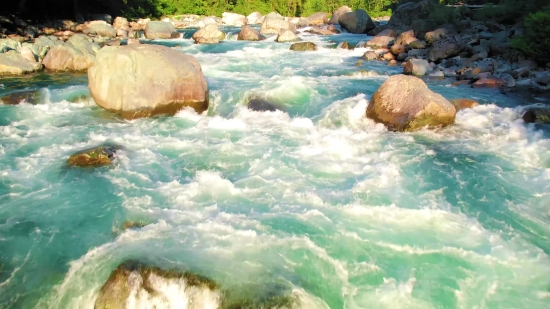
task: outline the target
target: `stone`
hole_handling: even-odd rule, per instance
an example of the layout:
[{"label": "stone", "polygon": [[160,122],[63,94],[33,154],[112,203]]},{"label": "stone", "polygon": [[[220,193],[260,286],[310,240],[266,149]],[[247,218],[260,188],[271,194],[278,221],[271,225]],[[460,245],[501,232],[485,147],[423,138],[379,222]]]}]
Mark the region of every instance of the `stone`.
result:
[{"label": "stone", "polygon": [[14,51],[6,53],[0,53],[0,76],[5,75],[18,75],[32,73],[38,71],[43,67],[39,63],[25,59],[22,55]]},{"label": "stone", "polygon": [[395,30],[391,29],[387,29],[385,30],[384,30],[378,34],[373,38],[366,43],[366,47],[367,46],[374,48],[379,48],[381,47],[386,48],[389,44],[391,41],[395,40],[396,33]]},{"label": "stone", "polygon": [[32,49],[28,46],[23,46],[21,49],[21,56],[29,61],[34,62],[38,62],[39,60],[39,59],[38,55],[34,53]]},{"label": "stone", "polygon": [[514,78],[509,74],[503,74],[501,75],[500,76],[501,81],[502,80],[504,84],[503,85],[509,88],[517,86]]},{"label": "stone", "polygon": [[82,34],[76,34],[69,39],[65,44],[52,47],[44,59],[43,63],[47,70],[56,71],[73,71],[78,72],[85,71],[92,65],[95,58],[95,54],[100,50],[99,46],[93,42],[86,36]]},{"label": "stone", "polygon": [[261,24],[263,21],[263,17],[261,13],[259,12],[254,12],[252,13],[246,17],[248,26],[249,25],[258,24]]},{"label": "stone", "polygon": [[390,52],[386,52],[386,53],[381,54],[381,60],[388,61],[395,60],[395,59],[394,55]]},{"label": "stone", "polygon": [[263,40],[266,38],[256,30],[253,28],[247,25],[246,25],[241,28],[241,30],[238,35],[238,40],[253,41],[258,41]]},{"label": "stone", "polygon": [[20,91],[8,94],[0,97],[0,103],[7,105],[16,105],[24,102],[31,104],[36,104],[40,102],[43,98],[42,92],[39,90],[31,90],[27,91]]},{"label": "stone", "polygon": [[102,23],[94,23],[87,27],[86,30],[82,33],[87,34],[96,34],[103,37],[116,37],[116,30],[110,25],[104,22],[100,22]]},{"label": "stone", "polygon": [[432,31],[426,33],[424,38],[427,44],[431,45],[437,41],[448,36],[453,35],[455,34],[453,30],[445,27],[442,27]]},{"label": "stone", "polygon": [[396,58],[396,59],[400,61],[404,61],[407,60],[408,56],[408,53],[401,53],[397,55]]},{"label": "stone", "polygon": [[343,7],[340,7],[336,10],[333,13],[331,18],[328,23],[331,24],[339,24],[339,20],[340,16],[347,13],[352,12],[352,10],[350,7],[346,6],[341,6]]},{"label": "stone", "polygon": [[295,25],[287,21],[279,19],[273,18],[267,18],[267,15],[266,18],[262,24],[260,29],[260,33],[263,34],[278,34],[282,30],[289,30],[295,33],[296,33],[296,29]]},{"label": "stone", "polygon": [[101,107],[120,114],[123,118],[130,119],[166,114],[172,115],[186,107],[192,107],[196,112],[201,113],[208,109],[209,98],[208,91],[208,86],[200,65],[194,57],[164,46],[144,44],[136,45],[135,44],[116,47],[105,47],[99,51],[93,66],[88,70],[89,90],[95,102]]},{"label": "stone", "polygon": [[382,85],[374,94],[367,108],[366,113],[367,117],[379,123],[383,123],[389,130],[396,131],[414,131],[426,127],[431,128],[448,126],[454,123],[456,114],[456,109],[449,101],[442,96],[430,90],[422,80],[416,77],[401,75],[394,75],[387,79]]},{"label": "stone", "polygon": [[424,76],[431,72],[432,70],[428,61],[421,59],[409,59],[406,63],[404,67],[403,73],[407,75],[422,76]]},{"label": "stone", "polygon": [[279,13],[273,12],[268,13],[264,18],[264,21],[268,19],[275,19],[284,20],[285,18],[281,15]]},{"label": "stone", "polygon": [[222,13],[222,23],[226,25],[241,27],[247,24],[247,18],[243,15],[237,14],[235,13],[226,12]]},{"label": "stone", "polygon": [[395,44],[391,46],[390,50],[393,55],[398,55],[402,53],[406,53],[407,52],[404,45],[396,44]]},{"label": "stone", "polygon": [[478,80],[471,86],[474,88],[498,88],[505,84],[501,79],[495,78],[482,78]]},{"label": "stone", "polygon": [[[100,289],[94,304],[94,309],[126,309],[128,303],[141,304],[161,304],[167,308],[222,308],[222,296],[218,284],[206,277],[189,272],[182,272],[174,270],[167,270],[133,261],[126,261],[113,270],[106,282]],[[174,294],[182,297],[173,298]]]},{"label": "stone", "polygon": [[290,50],[295,51],[316,51],[318,46],[311,42],[298,42],[300,43],[295,43],[290,46]]},{"label": "stone", "polygon": [[281,30],[276,39],[276,42],[292,42],[299,41],[299,38],[293,31],[289,30]]},{"label": "stone", "polygon": [[527,123],[539,123],[550,124],[550,109],[544,108],[530,108],[522,115],[522,119]]},{"label": "stone", "polygon": [[435,41],[428,53],[428,59],[433,62],[437,62],[441,60],[457,56],[465,47],[464,43],[458,35],[454,37],[450,37],[442,39]]},{"label": "stone", "polygon": [[279,110],[283,111],[283,109],[276,104],[264,99],[256,98],[252,98],[249,102],[247,106],[250,110],[261,112],[271,111],[272,112]]},{"label": "stone", "polygon": [[339,34],[340,32],[341,31],[337,29],[334,25],[330,24],[327,26],[327,30],[333,33],[334,34]]},{"label": "stone", "polygon": [[550,86],[550,75],[545,75],[547,76],[541,76],[535,79],[535,82],[540,85],[545,86]]},{"label": "stone", "polygon": [[4,53],[9,51],[12,50],[19,52],[22,44],[12,39],[0,39],[0,53]]},{"label": "stone", "polygon": [[350,49],[349,43],[346,41],[342,41],[344,42],[339,43],[337,47],[337,49]]},{"label": "stone", "polygon": [[388,62],[388,66],[397,66],[398,64],[396,60],[392,60]]},{"label": "stone", "polygon": [[378,60],[379,58],[379,54],[373,51],[367,51],[362,57],[363,59],[368,60]]},{"label": "stone", "polygon": [[108,14],[91,14],[90,19],[93,20],[100,20],[105,22],[109,24],[112,24],[113,21],[111,16]]},{"label": "stone", "polygon": [[178,38],[179,34],[176,30],[173,24],[169,22],[157,21],[150,21],[146,23],[144,30],[145,36],[148,39],[167,39]]},{"label": "stone", "polygon": [[66,161],[69,166],[84,167],[97,167],[101,166],[110,165],[115,158],[115,154],[119,147],[115,146],[104,146],[95,148],[82,151],[73,155]]},{"label": "stone", "polygon": [[428,52],[428,50],[426,49],[412,49],[408,51],[408,55],[409,57],[420,58],[424,58],[427,56]]},{"label": "stone", "polygon": [[330,30],[318,27],[319,26],[312,26],[309,30],[305,30],[308,32],[319,35],[333,35],[334,33]]},{"label": "stone", "polygon": [[458,81],[454,82],[453,81],[452,86],[454,86],[469,85],[470,83],[470,81],[468,80],[460,80]]},{"label": "stone", "polygon": [[413,30],[403,31],[397,38],[396,37],[395,44],[405,45],[409,45],[411,42],[418,41],[418,40],[415,36],[415,34]]},{"label": "stone", "polygon": [[323,12],[317,12],[307,17],[307,21],[309,25],[318,26],[323,25],[328,23],[328,21],[327,14]]},{"label": "stone", "polygon": [[225,33],[219,30],[218,26],[215,24],[210,24],[200,29],[194,33],[192,37],[196,44],[217,44],[221,40],[225,39]]},{"label": "stone", "polygon": [[346,30],[351,33],[356,34],[364,34],[376,27],[370,16],[367,13],[367,12],[361,9],[356,10],[356,11],[343,14],[339,18],[339,24]]},{"label": "stone", "polygon": [[123,17],[116,17],[113,23],[113,28],[118,31],[119,30],[129,30],[129,24],[127,19]]},{"label": "stone", "polygon": [[142,43],[138,40],[140,39],[130,38],[128,39],[126,44],[129,45],[136,44],[140,44]]},{"label": "stone", "polygon": [[416,40],[409,43],[408,42],[408,47],[411,49],[425,49],[426,47],[426,43],[424,41]]},{"label": "stone", "polygon": [[479,103],[473,100],[469,99],[455,99],[451,100],[452,105],[453,104],[457,111],[459,111],[463,109],[472,108],[479,105]]}]

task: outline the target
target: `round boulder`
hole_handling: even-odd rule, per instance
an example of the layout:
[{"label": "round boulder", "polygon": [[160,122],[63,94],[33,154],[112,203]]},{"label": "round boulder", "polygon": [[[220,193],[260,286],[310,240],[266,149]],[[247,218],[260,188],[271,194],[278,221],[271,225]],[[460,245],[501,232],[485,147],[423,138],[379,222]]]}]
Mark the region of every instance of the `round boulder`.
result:
[{"label": "round boulder", "polygon": [[157,21],[149,21],[145,26],[144,32],[147,39],[164,39],[179,38],[179,34],[176,30],[173,24],[169,22]]},{"label": "round boulder", "polygon": [[246,25],[241,28],[241,30],[238,35],[238,40],[251,41],[258,41],[263,40],[266,38],[256,30],[253,28],[247,25]]},{"label": "round boulder", "polygon": [[318,46],[311,42],[298,42],[300,43],[295,43],[290,46],[290,50],[295,51],[316,51]]},{"label": "round boulder", "polygon": [[293,32],[289,30],[281,30],[276,39],[277,42],[292,42],[299,41],[299,37]]},{"label": "round boulder", "polygon": [[394,75],[387,79],[382,85],[374,94],[367,108],[366,116],[376,122],[385,124],[389,130],[396,131],[414,131],[426,127],[432,128],[437,127],[444,127],[454,123],[456,114],[456,109],[449,101],[439,94],[432,92],[420,78],[402,75]]},{"label": "round boulder", "polygon": [[194,33],[192,37],[196,44],[217,44],[221,40],[225,39],[225,33],[219,30],[218,26],[215,24],[210,24],[200,29]]},{"label": "round boulder", "polygon": [[343,14],[339,18],[339,24],[346,30],[351,33],[356,34],[363,34],[367,32],[376,28],[375,24],[367,13],[367,12],[361,9],[356,10],[356,11]]},{"label": "round boulder", "polygon": [[426,75],[432,71],[432,69],[428,61],[427,61],[423,59],[409,59],[406,63],[404,67],[403,73],[407,75],[421,76],[425,76]]},{"label": "round boulder", "polygon": [[127,119],[146,117],[162,114],[174,114],[183,108],[189,106],[200,114],[207,109],[209,100],[208,91],[208,86],[200,65],[195,58],[164,46],[156,45],[135,44],[115,47],[106,47],[100,50],[92,67],[88,70],[89,88],[92,97],[99,106],[120,114]]}]

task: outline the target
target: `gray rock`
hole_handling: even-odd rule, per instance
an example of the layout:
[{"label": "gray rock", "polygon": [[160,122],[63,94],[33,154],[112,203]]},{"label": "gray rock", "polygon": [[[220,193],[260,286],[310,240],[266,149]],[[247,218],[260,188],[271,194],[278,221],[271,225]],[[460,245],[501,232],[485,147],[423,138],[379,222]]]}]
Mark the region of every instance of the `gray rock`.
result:
[{"label": "gray rock", "polygon": [[359,9],[355,11],[343,14],[339,18],[339,24],[346,30],[351,33],[358,34],[363,34],[368,32],[376,27],[374,23],[366,11]]},{"label": "gray rock", "polygon": [[155,21],[149,21],[146,25],[144,30],[146,39],[164,39],[179,38],[179,34],[176,30],[173,24],[169,22]]},{"label": "gray rock", "polygon": [[403,73],[407,75],[422,76],[426,75],[431,72],[432,72],[433,69],[428,62],[428,61],[421,59],[409,59],[406,63],[404,67]]}]

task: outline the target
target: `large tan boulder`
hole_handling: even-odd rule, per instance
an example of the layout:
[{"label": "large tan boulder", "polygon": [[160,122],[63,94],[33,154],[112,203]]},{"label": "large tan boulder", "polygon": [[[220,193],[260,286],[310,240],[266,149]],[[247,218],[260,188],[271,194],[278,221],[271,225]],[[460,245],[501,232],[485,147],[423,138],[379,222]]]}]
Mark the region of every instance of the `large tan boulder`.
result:
[{"label": "large tan boulder", "polygon": [[166,39],[179,38],[180,36],[176,30],[173,24],[169,22],[157,21],[149,21],[145,26],[144,31],[146,39]]},{"label": "large tan boulder", "polygon": [[113,28],[118,31],[119,30],[125,30],[125,31],[129,30],[129,23],[127,19],[123,17],[116,17],[113,23]]},{"label": "large tan boulder", "polygon": [[236,14],[237,13],[224,12],[222,15],[222,23],[226,25],[241,27],[247,24],[247,19],[244,15]]},{"label": "large tan boulder", "polygon": [[263,20],[263,15],[259,12],[254,12],[252,13],[246,17],[247,23],[249,25],[257,24],[261,24]]},{"label": "large tan boulder", "polygon": [[374,48],[386,48],[391,41],[395,40],[396,33],[395,30],[391,29],[387,29],[385,30],[384,30],[378,34],[373,38],[366,43],[367,46]]},{"label": "large tan boulder", "polygon": [[247,25],[246,25],[241,28],[241,30],[238,35],[238,40],[253,41],[258,41],[263,40],[266,38],[256,30],[253,28]]},{"label": "large tan boulder", "polygon": [[196,44],[217,44],[221,40],[225,39],[225,33],[219,30],[218,26],[215,24],[209,24],[199,30],[193,34],[192,38],[193,38]]},{"label": "large tan boulder", "polygon": [[410,44],[410,43],[418,40],[415,36],[415,34],[413,30],[403,31],[397,38],[396,37],[395,44],[407,45]]},{"label": "large tan boulder", "polygon": [[417,77],[401,75],[394,75],[384,82],[380,88],[375,92],[367,108],[366,113],[367,117],[377,122],[385,124],[390,130],[397,131],[414,131],[426,127],[430,128],[447,126],[454,123],[456,114],[456,109],[449,101],[442,96],[428,89],[425,83]]},{"label": "large tan boulder", "polygon": [[361,9],[356,10],[356,11],[343,14],[339,18],[339,24],[346,30],[351,33],[356,34],[364,34],[377,27],[376,26],[367,12]]},{"label": "large tan boulder", "polygon": [[265,34],[278,34],[282,30],[289,30],[295,33],[296,33],[296,28],[294,24],[288,21],[283,20],[276,18],[267,18],[267,15],[266,18],[262,24],[260,29],[260,33]]},{"label": "large tan boulder", "polygon": [[347,13],[352,12],[352,9],[348,6],[342,6],[333,12],[331,19],[329,20],[329,24],[339,24],[339,20],[340,16]]},{"label": "large tan boulder", "polygon": [[318,26],[322,25],[327,24],[328,21],[327,14],[323,12],[317,12],[307,17],[307,21],[308,25]]},{"label": "large tan boulder", "polygon": [[299,41],[299,37],[293,32],[289,30],[281,30],[276,39],[277,42],[292,42]]},{"label": "large tan boulder", "polygon": [[26,59],[16,52],[13,51],[8,53],[0,53],[0,76],[5,75],[18,75],[30,73],[35,72],[41,69],[41,65],[39,63],[32,61]]},{"label": "large tan boulder", "polygon": [[96,54],[100,49],[98,45],[85,35],[81,34],[76,34],[69,39],[65,44],[55,46],[51,48],[44,58],[43,63],[46,69],[53,71],[76,71],[74,72],[86,71],[93,63]]},{"label": "large tan boulder", "polygon": [[200,113],[207,109],[209,100],[208,91],[208,86],[200,65],[195,58],[164,46],[142,44],[111,47],[105,47],[99,52],[93,65],[88,71],[89,89],[93,98],[98,105],[108,110],[119,113],[125,118],[130,119],[153,116],[159,114],[174,114],[183,108],[188,106]]}]

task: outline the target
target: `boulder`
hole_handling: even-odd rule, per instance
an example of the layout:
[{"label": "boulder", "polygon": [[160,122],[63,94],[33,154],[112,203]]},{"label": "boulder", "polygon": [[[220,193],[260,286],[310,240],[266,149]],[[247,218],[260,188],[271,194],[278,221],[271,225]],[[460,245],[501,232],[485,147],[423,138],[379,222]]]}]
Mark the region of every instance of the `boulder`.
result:
[{"label": "boulder", "polygon": [[469,99],[455,99],[451,100],[451,102],[455,107],[457,111],[459,111],[463,109],[472,108],[479,105],[479,103],[473,100]]},{"label": "boulder", "polygon": [[76,34],[69,39],[65,44],[52,47],[42,62],[47,69],[53,71],[73,71],[77,72],[82,71],[86,71],[93,63],[96,53],[100,50],[99,46],[90,40],[86,35],[80,34]]},{"label": "boulder", "polygon": [[430,12],[435,11],[437,3],[432,0],[424,0],[416,3],[408,2],[403,4],[397,7],[397,9],[393,12],[389,22],[390,25],[395,26],[412,26],[413,21],[418,20],[424,20],[429,17]]},{"label": "boulder", "polygon": [[196,44],[217,44],[221,40],[225,39],[225,33],[219,30],[218,26],[215,24],[210,24],[200,29],[194,33],[192,37]]},{"label": "boulder", "polygon": [[332,16],[328,23],[331,24],[339,24],[339,20],[340,16],[347,13],[352,12],[352,10],[350,7],[346,6],[342,6],[333,12]]},{"label": "boulder", "polygon": [[376,27],[374,23],[370,17],[367,12],[361,9],[356,10],[356,11],[343,14],[339,18],[339,24],[346,30],[351,33],[356,34],[362,34],[366,33],[371,30],[372,30]]},{"label": "boulder", "polygon": [[346,41],[344,41],[342,42],[337,45],[337,49],[350,49],[349,43]]},{"label": "boulder", "polygon": [[307,21],[308,25],[310,25],[317,26],[327,24],[328,22],[327,14],[323,12],[317,12],[307,17]]},{"label": "boulder", "polygon": [[148,39],[164,39],[179,38],[179,34],[176,30],[173,24],[169,22],[157,21],[150,21],[146,23],[144,30],[145,36]]},{"label": "boulder", "polygon": [[290,46],[290,50],[295,51],[316,51],[318,46],[311,42],[298,42],[300,43],[295,43]]},{"label": "boulder", "polygon": [[96,167],[101,166],[110,165],[115,158],[115,154],[119,147],[114,146],[104,146],[95,148],[82,151],[73,155],[67,160],[67,164],[71,166],[84,167]]},{"label": "boulder", "polygon": [[131,119],[143,117],[148,117],[160,114],[173,114],[188,106],[201,113],[207,109],[209,100],[208,86],[200,65],[195,58],[164,46],[140,44],[115,47],[105,47],[99,52],[93,65],[88,71],[89,89],[94,101],[101,107],[121,114],[123,118]]},{"label": "boulder", "polygon": [[379,33],[373,38],[366,43],[366,47],[367,46],[374,48],[386,48],[389,44],[391,41],[395,40],[396,33],[395,30],[391,29],[386,29]]},{"label": "boulder", "polygon": [[441,39],[455,34],[453,30],[449,28],[445,27],[441,27],[433,31],[427,32],[424,37],[425,40],[428,45],[432,45],[435,42]]},{"label": "boulder", "polygon": [[126,309],[128,304],[140,304],[148,308],[145,304],[150,304],[149,308],[156,308],[155,303],[167,308],[222,308],[222,296],[216,283],[208,278],[188,272],[181,272],[173,270],[166,270],[156,267],[150,266],[134,261],[126,261],[117,267],[111,274],[99,292],[94,305],[94,309]]},{"label": "boulder", "polygon": [[6,53],[0,53],[0,76],[5,75],[18,75],[36,72],[42,68],[42,67],[39,63],[32,61],[26,59],[15,51],[13,51]]},{"label": "boulder", "polygon": [[417,77],[401,75],[394,75],[387,79],[382,85],[374,94],[367,108],[366,116],[376,122],[385,124],[390,130],[397,131],[414,131],[426,127],[432,128],[437,127],[444,127],[454,123],[456,114],[456,109],[449,101],[442,96],[429,90],[425,83]]},{"label": "boulder", "polygon": [[43,98],[42,91],[38,90],[31,90],[27,91],[20,91],[8,94],[0,97],[0,103],[7,105],[16,105],[25,102],[31,104],[36,104],[40,102]]},{"label": "boulder", "polygon": [[379,58],[379,54],[373,51],[366,51],[362,57],[362,58],[366,60],[378,60]]},{"label": "boulder", "polygon": [[426,43],[424,41],[416,40],[409,43],[408,44],[409,48],[412,49],[425,49],[426,47]]},{"label": "boulder", "polygon": [[393,55],[398,55],[402,53],[406,53],[407,51],[404,45],[399,44],[395,44],[391,46],[390,50]]},{"label": "boulder", "polygon": [[113,28],[118,31],[119,30],[129,30],[129,24],[127,19],[123,17],[116,17],[113,23]]},{"label": "boulder", "polygon": [[246,25],[241,28],[241,30],[238,35],[238,40],[253,41],[258,41],[263,40],[266,38],[256,30],[251,27],[247,25]]},{"label": "boulder", "polygon": [[544,108],[530,108],[523,114],[522,119],[527,123],[539,123],[550,124],[550,109]]},{"label": "boulder", "polygon": [[415,36],[415,34],[413,30],[403,31],[397,38],[396,37],[395,44],[405,45],[409,45],[410,43],[418,40]]},{"label": "boulder", "polygon": [[36,38],[34,44],[39,46],[48,47],[52,47],[62,45],[65,43],[61,41],[55,36],[46,36],[42,37]]},{"label": "boulder", "polygon": [[459,36],[455,36],[453,37],[449,37],[436,41],[432,46],[428,53],[428,59],[433,62],[437,62],[443,59],[454,57],[460,54],[460,52],[465,48],[465,44]]},{"label": "boulder", "polygon": [[222,15],[222,23],[226,25],[241,27],[247,24],[247,19],[244,15],[236,14],[237,13],[224,12]]},{"label": "boulder", "polygon": [[333,35],[334,33],[334,32],[328,29],[325,29],[317,26],[313,26],[306,32],[308,32],[319,35]]},{"label": "boulder", "polygon": [[385,52],[380,55],[381,59],[381,60],[388,61],[395,60],[395,59],[394,55],[390,52]]},{"label": "boulder", "polygon": [[299,41],[299,37],[293,32],[289,30],[281,30],[276,39],[277,42],[292,42]]},{"label": "boulder", "polygon": [[261,13],[259,12],[254,12],[252,13],[246,17],[248,26],[249,25],[256,24],[261,24],[263,17]]},{"label": "boulder", "polygon": [[273,18],[267,18],[267,15],[266,18],[262,24],[261,26],[260,33],[265,34],[278,34],[282,30],[289,30],[295,33],[296,33],[296,29],[294,24],[284,20]]},{"label": "boulder", "polygon": [[0,53],[4,53],[9,51],[12,50],[19,52],[22,44],[12,39],[0,39]]},{"label": "boulder", "polygon": [[283,110],[283,109],[276,104],[273,103],[267,100],[258,98],[254,98],[249,101],[249,102],[247,106],[250,110],[261,112]]},{"label": "boulder", "polygon": [[281,15],[279,13],[273,12],[268,13],[264,18],[264,21],[268,19],[275,19],[284,20],[285,18]]},{"label": "boulder", "polygon": [[406,63],[404,67],[403,73],[407,75],[421,76],[425,76],[426,75],[432,71],[432,69],[428,61],[421,59],[409,59]]},{"label": "boulder", "polygon": [[39,55],[33,51],[32,46],[28,46],[33,44],[29,44],[29,45],[22,46],[21,51],[21,56],[29,61],[34,62],[38,62],[39,60]]},{"label": "boulder", "polygon": [[128,39],[126,44],[129,45],[138,44],[138,45],[142,43],[138,40],[140,39],[130,38]]},{"label": "boulder", "polygon": [[93,23],[88,26],[84,31],[83,33],[88,35],[92,34],[96,34],[103,37],[115,37],[117,33],[117,31],[110,25],[104,22],[100,22],[102,23]]},{"label": "boulder", "polygon": [[502,80],[498,78],[490,77],[488,78],[482,78],[478,80],[473,84],[472,85],[473,88],[498,88],[504,85],[506,83]]}]

